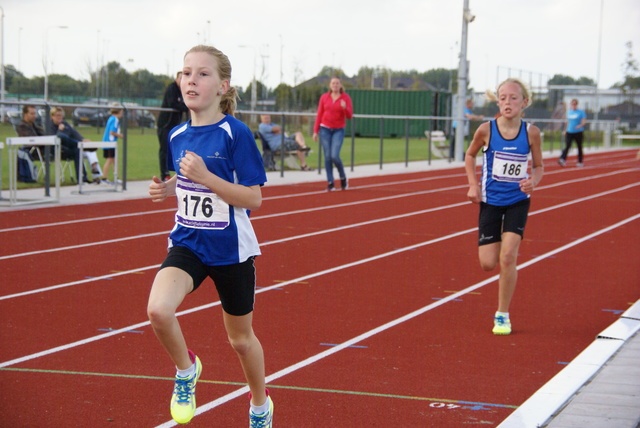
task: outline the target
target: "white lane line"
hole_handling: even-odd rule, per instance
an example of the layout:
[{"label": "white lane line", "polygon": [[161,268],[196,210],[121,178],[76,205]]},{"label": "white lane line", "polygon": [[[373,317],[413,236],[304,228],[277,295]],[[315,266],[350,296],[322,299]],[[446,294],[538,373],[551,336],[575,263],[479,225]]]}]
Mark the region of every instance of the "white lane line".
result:
[{"label": "white lane line", "polygon": [[[120,218],[156,214],[168,212],[175,212],[175,207],[167,209],[146,211],[116,215],[95,217],[65,221],[48,223],[0,229],[0,233],[5,232],[27,230],[46,227],[50,227],[75,224],[96,221],[108,220]],[[464,174],[457,174],[453,175],[443,175],[416,179],[400,180],[393,182],[387,182],[383,183],[359,186],[357,188],[362,189],[373,188],[377,187],[412,183],[459,177],[464,176]],[[326,194],[326,190],[302,193],[295,193],[277,196],[265,197],[262,199],[265,201],[304,196],[309,196],[321,194]]]},{"label": "white lane line", "polygon": [[[405,252],[466,234],[478,229],[476,227],[465,230],[384,253],[332,268],[306,275],[257,290],[256,294],[262,293],[289,285],[302,282],[312,278],[324,275]],[[124,332],[150,325],[149,321],[139,323],[96,336],[12,360],[0,363],[0,367],[6,367],[54,353],[69,349]],[[528,266],[556,253],[563,251],[600,234],[637,219],[640,215],[638,214],[609,227],[593,233],[533,259],[518,266],[519,269]],[[217,306],[221,303],[218,301],[180,312],[175,315],[180,316]],[[484,281],[464,290],[464,294],[470,291],[496,279],[498,274]],[[435,307],[460,295],[460,291],[426,307]],[[324,354],[332,350],[326,350]]]},{"label": "white lane line", "polygon": [[[280,239],[266,242],[260,244],[261,247],[320,235],[348,229],[407,217],[470,204],[468,201],[454,204],[388,217],[339,227]],[[84,280],[71,282],[57,285],[4,296],[0,296],[0,301],[11,298],[23,296],[84,283],[121,275],[127,273],[134,273],[143,270],[159,267],[159,264],[142,268],[134,269],[117,274],[111,274]],[[540,209],[529,213],[530,216],[550,211],[607,195],[613,193],[625,190],[640,185],[640,183],[634,183],[618,188],[559,204],[549,207]],[[478,229],[476,227],[465,231],[465,233]]]},{"label": "white lane line", "polygon": [[[252,217],[252,221],[262,220],[266,219],[311,212],[341,208],[369,203],[381,202],[390,200],[458,189],[467,187],[467,185],[460,185],[414,192],[403,194],[346,203],[284,212]],[[47,253],[77,249],[135,239],[157,236],[169,233],[169,230],[151,233],[131,236],[108,240],[42,250],[0,256],[0,261],[10,259],[35,255],[43,253]],[[590,177],[575,179],[538,187],[536,191],[544,190],[549,188],[603,178],[618,174],[638,171],[634,168],[611,172]],[[456,206],[454,204],[448,207]]]},{"label": "white lane line", "polygon": [[[57,222],[24,226],[0,229],[0,233],[5,232],[16,231],[73,224],[96,221],[107,220],[117,218],[156,214],[175,211],[175,207],[170,209],[155,210],[117,215],[97,217]],[[452,178],[464,177],[464,174],[448,174],[414,179],[402,180],[352,187],[354,189],[365,189],[395,185],[429,181]],[[318,191],[280,195],[262,198],[265,201],[317,195],[326,193],[326,190]],[[605,157],[603,163],[590,164],[587,169],[629,162],[630,159],[621,160],[613,162],[607,161]],[[566,168],[548,172],[544,175],[560,174],[575,171],[575,169],[569,168]],[[421,171],[410,171],[406,173],[414,174]],[[598,158],[598,162],[602,162],[602,158]],[[627,172],[627,170],[620,172]]]}]

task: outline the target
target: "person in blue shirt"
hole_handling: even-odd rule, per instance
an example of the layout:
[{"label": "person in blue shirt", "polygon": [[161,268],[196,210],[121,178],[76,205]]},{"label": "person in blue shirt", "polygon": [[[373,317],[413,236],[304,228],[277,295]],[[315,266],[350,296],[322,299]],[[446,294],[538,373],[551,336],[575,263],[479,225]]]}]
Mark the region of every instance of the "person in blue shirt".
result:
[{"label": "person in blue shirt", "polygon": [[[522,120],[523,110],[529,105],[530,97],[528,89],[520,80],[509,78],[498,86],[497,95],[488,93],[491,99],[496,100],[500,110],[500,117],[480,125],[465,155],[465,169],[469,184],[467,196],[471,202],[480,204],[478,239],[480,265],[486,272],[500,266],[498,308],[494,318],[493,334],[508,335],[512,330],[509,312],[509,307],[515,290],[517,278],[517,255],[523,236],[530,204],[530,195],[542,179],[543,171],[540,130]],[[481,149],[483,153],[482,176],[479,183],[476,173],[476,156]],[[528,175],[528,157],[530,153],[532,160],[532,175]]]},{"label": "person in blue shirt", "polygon": [[[278,125],[271,122],[271,116],[267,114],[260,115],[261,121],[258,128],[258,132],[266,141],[269,147],[273,151],[279,151],[283,145],[282,130],[281,126]],[[303,134],[300,132],[296,132],[292,135],[284,135],[284,151],[291,151],[296,150],[301,169],[304,171],[309,171],[313,170],[306,164],[306,157],[310,149],[306,144]]]},{"label": "person in blue shirt", "polygon": [[[480,115],[474,115],[473,110],[474,104],[472,99],[468,99],[465,104],[463,115],[464,117],[463,124],[464,122],[464,139],[466,139],[470,132],[470,120],[482,120],[484,116]],[[452,121],[452,129],[450,141],[449,152],[449,159],[454,161],[455,157],[455,144],[457,124],[457,120]]]},{"label": "person in blue shirt", "polygon": [[[102,142],[113,142],[115,147],[118,138],[124,138],[120,130],[120,120],[123,115],[123,109],[116,107],[110,109],[111,115],[106,124]],[[109,183],[108,176],[109,171],[114,164],[116,148],[106,148],[102,150],[105,161],[102,171],[102,176],[99,180]]]},{"label": "person in blue shirt", "polygon": [[147,311],[153,330],[175,365],[177,370],[170,407],[173,419],[179,423],[187,423],[193,418],[196,407],[195,386],[202,371],[202,362],[188,347],[175,313],[185,297],[199,287],[207,277],[212,277],[221,302],[224,324],[230,344],[238,356],[250,390],[250,426],[272,427],[273,403],[265,386],[265,367],[263,349],[252,328],[256,280],[254,258],[260,254],[260,248],[249,218],[249,212],[258,209],[262,202],[261,186],[266,182],[266,173],[253,134],[247,126],[233,117],[238,97],[236,89],[230,85],[231,65],[227,56],[214,47],[198,45],[188,51],[184,57],[183,73],[180,86],[184,101],[190,112],[190,120],[173,128],[169,134],[168,149],[168,165],[176,174],[166,181],[154,176],[148,190],[152,200],[157,203],[175,195],[178,207],[175,216],[175,225],[169,236],[169,251],[154,280],[149,298]]},{"label": "person in blue shirt", "polygon": [[585,112],[577,108],[578,104],[578,99],[573,99],[570,104],[570,108],[567,112],[567,120],[564,131],[565,137],[565,147],[561,155],[558,160],[559,164],[564,167],[566,164],[566,160],[573,141],[575,141],[578,149],[578,159],[577,166],[580,167],[584,166],[583,159],[583,133],[587,120],[587,116]]}]

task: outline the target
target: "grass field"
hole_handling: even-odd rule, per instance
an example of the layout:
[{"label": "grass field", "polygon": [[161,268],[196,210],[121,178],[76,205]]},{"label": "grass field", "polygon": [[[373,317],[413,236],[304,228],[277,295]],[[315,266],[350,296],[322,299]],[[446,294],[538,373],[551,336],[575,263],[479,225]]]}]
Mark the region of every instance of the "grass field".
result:
[{"label": "grass field", "polygon": [[[408,161],[426,160],[430,157],[426,138],[410,138],[408,142],[403,138],[386,138],[381,142],[379,138],[354,138],[353,143],[353,165],[379,164],[382,151],[382,159],[383,163],[404,162],[408,156]],[[146,180],[159,173],[158,160],[158,142],[155,130],[142,128],[129,128],[127,138],[127,150],[126,177],[127,181],[138,180]],[[562,147],[560,132],[546,134],[544,138],[544,151],[557,150]],[[92,141],[101,141],[103,129],[92,127],[79,126],[78,130],[84,137]],[[313,149],[307,159],[308,164],[314,168],[318,166],[319,144],[313,141],[310,135],[305,135],[306,142]],[[350,166],[352,162],[352,138],[346,135],[342,151],[342,159],[346,166]],[[2,189],[8,189],[9,183],[9,173],[8,156],[6,149],[2,151]],[[0,124],[0,141],[4,142],[7,138],[16,136],[10,124]],[[595,132],[590,132],[585,143],[587,148],[602,143],[602,137]],[[42,177],[38,183],[29,184],[25,183],[18,183],[18,188],[43,187]],[[119,150],[120,177],[122,177],[123,158],[124,152],[121,140]],[[103,163],[102,150],[98,150],[101,166]],[[67,178],[64,185],[72,185],[71,179]],[[431,159],[438,158],[432,154]]]}]

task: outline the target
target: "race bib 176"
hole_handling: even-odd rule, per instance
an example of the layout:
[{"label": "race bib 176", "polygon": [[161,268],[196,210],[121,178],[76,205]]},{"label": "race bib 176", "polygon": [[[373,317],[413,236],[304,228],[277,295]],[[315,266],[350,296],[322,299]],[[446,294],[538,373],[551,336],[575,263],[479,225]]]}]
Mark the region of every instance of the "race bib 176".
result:
[{"label": "race bib 176", "polygon": [[205,186],[192,182],[178,175],[176,186],[176,194],[178,201],[178,211],[176,214],[176,221],[180,224],[187,227],[202,229],[223,229],[227,227],[230,221],[229,210],[229,205],[218,196]]}]

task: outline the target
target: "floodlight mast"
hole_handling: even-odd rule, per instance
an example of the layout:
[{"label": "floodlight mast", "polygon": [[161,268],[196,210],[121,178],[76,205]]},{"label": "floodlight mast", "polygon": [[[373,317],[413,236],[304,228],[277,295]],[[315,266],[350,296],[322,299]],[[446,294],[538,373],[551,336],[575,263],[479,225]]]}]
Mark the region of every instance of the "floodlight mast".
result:
[{"label": "floodlight mast", "polygon": [[454,160],[464,161],[464,131],[466,127],[466,123],[464,123],[464,109],[466,101],[466,94],[468,83],[467,45],[467,31],[468,23],[474,21],[475,17],[469,10],[469,0],[464,0],[462,26],[461,48],[459,62],[458,75],[457,106],[454,117],[456,121],[455,147]]},{"label": "floodlight mast", "polygon": [[[5,75],[4,52],[4,11],[2,7],[0,7],[0,35],[1,39],[0,50],[1,51],[0,56],[0,100],[4,102],[5,96]],[[5,108],[4,104],[0,104],[0,122],[4,121]]]}]

